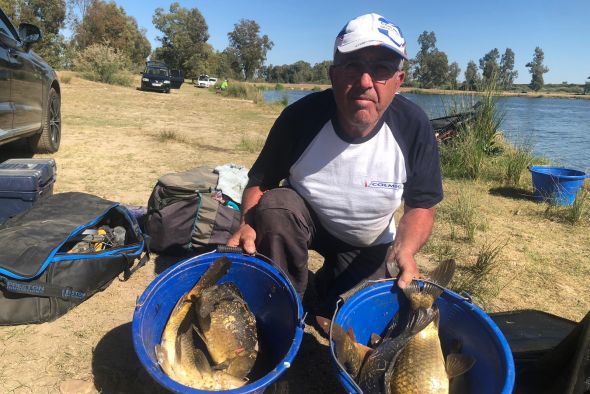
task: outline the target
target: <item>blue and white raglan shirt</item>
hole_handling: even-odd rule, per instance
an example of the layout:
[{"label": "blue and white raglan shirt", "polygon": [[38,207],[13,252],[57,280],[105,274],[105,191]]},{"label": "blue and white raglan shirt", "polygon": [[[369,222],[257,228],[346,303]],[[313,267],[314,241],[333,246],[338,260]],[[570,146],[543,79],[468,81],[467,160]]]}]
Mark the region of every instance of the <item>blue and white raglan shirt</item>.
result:
[{"label": "blue and white raglan shirt", "polygon": [[283,179],[303,197],[317,215],[323,227],[335,237],[353,246],[362,247],[392,242],[395,238],[396,228],[393,214],[403,200],[408,206],[416,208],[431,208],[442,200],[442,185],[437,141],[429,119],[422,109],[401,95],[397,95],[369,136],[352,140],[343,133],[338,124],[332,89],[306,96],[285,109],[277,119],[258,158],[249,173],[249,186],[259,186],[264,189],[277,187]]}]

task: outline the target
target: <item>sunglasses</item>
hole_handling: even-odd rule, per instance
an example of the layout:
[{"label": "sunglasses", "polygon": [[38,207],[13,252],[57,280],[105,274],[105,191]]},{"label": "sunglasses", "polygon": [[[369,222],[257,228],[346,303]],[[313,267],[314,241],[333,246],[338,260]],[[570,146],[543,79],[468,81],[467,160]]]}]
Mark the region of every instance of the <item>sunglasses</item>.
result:
[{"label": "sunglasses", "polygon": [[360,78],[364,73],[368,73],[374,82],[384,83],[391,79],[399,69],[400,61],[389,61],[385,60],[370,62],[356,59],[345,61],[336,65],[342,72],[344,77],[350,80],[354,80]]}]

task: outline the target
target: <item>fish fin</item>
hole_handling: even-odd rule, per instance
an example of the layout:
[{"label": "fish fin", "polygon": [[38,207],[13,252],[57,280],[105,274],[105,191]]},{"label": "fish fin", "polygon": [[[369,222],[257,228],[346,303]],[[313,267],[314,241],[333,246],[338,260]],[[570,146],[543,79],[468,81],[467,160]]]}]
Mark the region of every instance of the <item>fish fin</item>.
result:
[{"label": "fish fin", "polygon": [[447,259],[438,264],[438,265],[429,275],[429,280],[442,287],[447,287],[451,280],[454,274],[456,266],[455,260],[451,259]]},{"label": "fish fin", "polygon": [[211,366],[208,361],[206,356],[202,350],[198,348],[194,348],[194,359],[196,367],[199,371],[202,371],[202,373],[211,374],[212,372]]},{"label": "fish fin", "polygon": [[318,315],[317,317],[316,315],[316,321],[325,333],[325,334],[329,336],[330,334],[330,332],[331,320],[324,317]]},{"label": "fish fin", "polygon": [[449,353],[446,359],[446,368],[447,374],[450,379],[463,374],[471,369],[475,363],[475,358],[463,354],[455,353]]},{"label": "fish fin", "polygon": [[361,360],[365,360],[365,359],[369,353],[370,354],[373,350],[373,349],[369,347],[356,342],[354,342],[354,345],[357,351],[361,357]]},{"label": "fish fin", "polygon": [[398,327],[400,319],[400,315],[399,311],[398,311],[393,318],[387,329],[387,330],[382,339],[385,338],[389,338],[394,336],[394,330]]},{"label": "fish fin", "polygon": [[421,308],[412,313],[408,322],[407,329],[410,336],[412,336],[423,330],[429,324],[434,320],[438,318],[439,314],[438,308],[429,308],[427,309]]},{"label": "fish fin", "polygon": [[353,341],[353,342],[357,343],[357,341],[356,336],[352,327],[349,327],[347,331],[347,333],[349,336]]},{"label": "fish fin", "polygon": [[373,348],[377,346],[381,343],[382,339],[378,334],[374,333],[372,333],[370,337],[370,344]]},{"label": "fish fin", "polygon": [[188,298],[192,300],[200,296],[202,290],[213,285],[225,275],[228,271],[231,266],[231,262],[226,256],[222,256],[213,262],[201,277],[193,288],[188,294]]},{"label": "fish fin", "polygon": [[411,295],[417,293],[421,292],[420,286],[418,281],[416,280],[412,280],[409,285],[402,289],[402,290],[404,294],[408,300],[411,300]]}]

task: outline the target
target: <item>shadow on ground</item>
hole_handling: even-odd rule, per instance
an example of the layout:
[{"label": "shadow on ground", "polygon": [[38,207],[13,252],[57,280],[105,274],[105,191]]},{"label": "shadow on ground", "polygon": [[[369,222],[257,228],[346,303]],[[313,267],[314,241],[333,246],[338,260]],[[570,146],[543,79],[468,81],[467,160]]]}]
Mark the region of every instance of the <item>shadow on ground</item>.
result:
[{"label": "shadow on ground", "polygon": [[163,394],[168,392],[160,387],[158,383],[154,381],[141,364],[134,350],[132,342],[131,323],[127,323],[113,329],[104,336],[97,345],[93,353],[92,368],[94,379],[94,383],[97,390],[102,393],[130,393]]},{"label": "shadow on ground", "polygon": [[489,189],[490,194],[494,195],[508,198],[516,200],[535,201],[535,200],[531,192],[525,189],[520,188],[508,187],[497,187]]},{"label": "shadow on ground", "polygon": [[20,140],[4,145],[0,146],[0,163],[13,158],[32,158],[33,154],[30,149],[26,140]]}]

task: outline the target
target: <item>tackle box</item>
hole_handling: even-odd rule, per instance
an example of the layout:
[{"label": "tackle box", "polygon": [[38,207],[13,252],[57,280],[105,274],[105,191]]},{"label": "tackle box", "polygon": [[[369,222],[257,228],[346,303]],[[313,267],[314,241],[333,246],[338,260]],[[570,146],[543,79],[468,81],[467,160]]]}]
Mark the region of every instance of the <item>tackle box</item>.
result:
[{"label": "tackle box", "polygon": [[0,224],[17,214],[30,208],[39,200],[53,194],[53,188],[56,178],[56,164],[54,159],[38,159],[29,158],[25,159],[10,159],[4,162],[0,163]]}]

